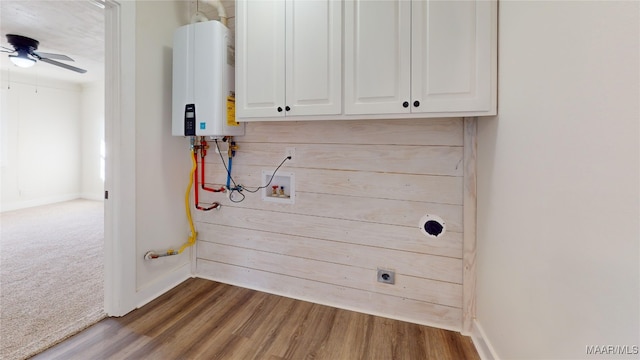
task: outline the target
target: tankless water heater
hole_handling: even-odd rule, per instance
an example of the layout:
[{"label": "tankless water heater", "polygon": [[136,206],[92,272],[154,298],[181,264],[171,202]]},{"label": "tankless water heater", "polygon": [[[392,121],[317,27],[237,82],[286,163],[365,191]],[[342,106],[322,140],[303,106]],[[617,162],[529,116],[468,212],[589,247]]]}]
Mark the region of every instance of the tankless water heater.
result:
[{"label": "tankless water heater", "polygon": [[174,32],[173,53],[173,91],[172,114],[172,134],[176,136],[210,136],[215,137],[244,135],[244,124],[240,124],[235,121],[235,82],[234,76],[235,58],[228,28],[218,21],[207,21],[194,23],[180,27]]}]

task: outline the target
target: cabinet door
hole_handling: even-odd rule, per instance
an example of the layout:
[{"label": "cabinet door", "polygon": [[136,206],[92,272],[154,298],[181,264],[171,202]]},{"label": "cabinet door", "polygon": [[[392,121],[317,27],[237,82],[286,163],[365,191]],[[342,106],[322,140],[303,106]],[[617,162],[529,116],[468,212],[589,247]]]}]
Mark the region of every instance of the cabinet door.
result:
[{"label": "cabinet door", "polygon": [[342,13],[341,2],[333,0],[308,0],[304,1],[287,1],[286,6],[286,104],[290,109],[285,116],[340,114],[342,94],[341,90],[342,44]]},{"label": "cabinet door", "polygon": [[[432,1],[413,1],[412,16],[412,112],[469,112],[495,111],[492,96],[492,80],[495,76],[492,55],[492,33],[494,1],[477,1],[467,0],[447,1],[436,0]],[[416,101],[420,103],[419,107],[413,107]]]},{"label": "cabinet door", "polygon": [[285,102],[285,2],[280,0],[267,1],[239,0],[236,6],[237,15],[236,36],[236,117],[283,117]]},{"label": "cabinet door", "polygon": [[344,73],[345,77],[344,90],[345,114],[373,114],[406,113],[410,112],[410,107],[403,107],[404,102],[408,105],[410,100],[411,42],[411,1],[385,0],[374,1],[368,0],[346,0],[344,4],[345,22]]}]

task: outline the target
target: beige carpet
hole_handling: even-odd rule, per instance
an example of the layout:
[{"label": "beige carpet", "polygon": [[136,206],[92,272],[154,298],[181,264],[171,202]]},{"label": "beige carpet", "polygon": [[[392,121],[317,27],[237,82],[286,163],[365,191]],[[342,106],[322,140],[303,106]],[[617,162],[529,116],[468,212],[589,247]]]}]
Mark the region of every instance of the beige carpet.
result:
[{"label": "beige carpet", "polygon": [[24,359],[37,353],[96,322],[104,317],[103,304],[103,243],[103,202],[84,200],[73,201],[1,213],[0,218],[0,359]]}]

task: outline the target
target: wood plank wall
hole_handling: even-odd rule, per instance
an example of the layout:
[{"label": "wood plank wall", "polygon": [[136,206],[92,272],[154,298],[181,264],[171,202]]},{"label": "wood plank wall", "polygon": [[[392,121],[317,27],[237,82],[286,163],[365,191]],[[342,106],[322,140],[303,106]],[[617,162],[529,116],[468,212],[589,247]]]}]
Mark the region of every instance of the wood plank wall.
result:
[{"label": "wood plank wall", "polygon": [[[285,122],[247,123],[246,136],[236,138],[239,148],[233,162],[232,174],[236,182],[250,188],[260,187],[262,170],[272,171],[284,159],[286,147],[295,147],[295,161],[285,163],[280,170],[295,173],[296,204],[282,204],[263,201],[260,193],[247,193],[244,201],[235,204],[222,194],[202,194],[202,201],[219,201],[224,206],[219,210],[194,213],[198,235],[196,268],[197,276],[249,288],[352,310],[458,331],[462,325],[463,233],[463,119],[446,119]],[[419,219],[427,213],[438,215],[446,221],[447,232],[439,238],[428,238],[419,231]],[[213,143],[207,158],[207,183],[226,183],[226,174]],[[396,271],[396,285],[377,283],[376,271],[378,267]],[[222,151],[226,150],[226,143],[221,143]]]}]

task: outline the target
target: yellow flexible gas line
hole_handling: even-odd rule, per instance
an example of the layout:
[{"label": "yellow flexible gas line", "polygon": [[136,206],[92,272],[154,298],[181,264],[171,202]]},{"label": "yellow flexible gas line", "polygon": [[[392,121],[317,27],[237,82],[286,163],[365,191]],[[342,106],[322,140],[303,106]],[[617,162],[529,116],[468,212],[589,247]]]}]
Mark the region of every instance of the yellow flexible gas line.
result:
[{"label": "yellow flexible gas line", "polygon": [[187,248],[194,245],[196,241],[197,235],[191,213],[190,204],[190,196],[191,190],[194,180],[194,175],[197,169],[196,153],[194,149],[191,149],[192,167],[190,173],[190,179],[189,184],[186,191],[185,198],[185,208],[191,231],[190,235],[187,242],[182,245],[178,251],[172,249],[168,249],[165,253],[157,253],[153,251],[149,251],[144,255],[145,260],[149,260],[156,259],[160,257],[170,256],[177,255],[181,253]]},{"label": "yellow flexible gas line", "polygon": [[189,200],[195,172],[197,168],[196,154],[193,148],[191,150],[192,167],[190,173],[190,180],[185,195],[185,208],[187,217],[189,222],[191,233],[186,243],[184,243],[178,251],[178,254],[182,253],[185,249],[189,247],[194,245],[196,241],[197,233],[194,224],[191,212],[190,204]]}]

